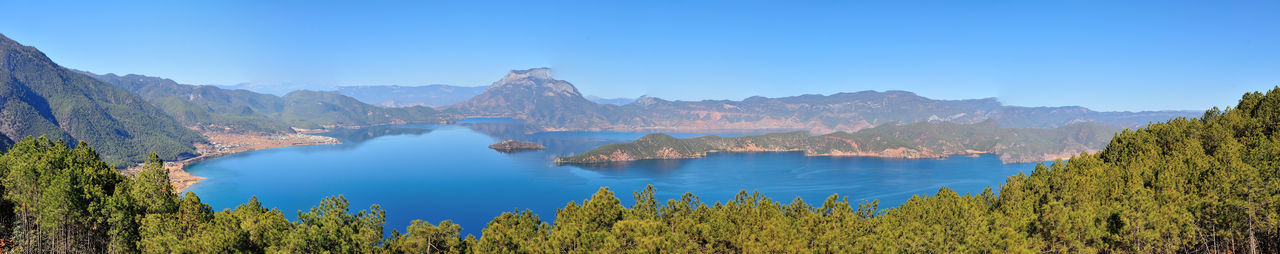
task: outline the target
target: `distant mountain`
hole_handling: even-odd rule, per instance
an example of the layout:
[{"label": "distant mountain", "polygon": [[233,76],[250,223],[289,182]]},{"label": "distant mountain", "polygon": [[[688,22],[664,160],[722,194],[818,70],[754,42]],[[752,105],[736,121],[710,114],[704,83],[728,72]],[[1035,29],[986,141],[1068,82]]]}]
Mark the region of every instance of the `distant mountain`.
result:
[{"label": "distant mountain", "polygon": [[437,110],[427,107],[418,106],[399,108],[383,108],[361,102],[353,98],[329,91],[314,91],[302,90],[289,93],[281,98],[286,102],[284,110],[279,113],[280,118],[296,127],[307,128],[314,128],[351,127],[390,124],[419,123],[438,123],[442,121]]},{"label": "distant mountain", "polygon": [[492,84],[481,94],[452,106],[446,112],[466,117],[510,117],[524,119],[529,122],[550,129],[598,129],[627,121],[626,114],[620,114],[620,107],[611,105],[600,105],[585,99],[573,85],[565,81],[553,79],[549,68],[537,68],[526,70],[512,70],[500,80]]},{"label": "distant mountain", "polygon": [[384,108],[362,103],[355,99],[333,92],[323,92],[302,90],[289,93],[282,97],[243,90],[230,90],[212,86],[197,86],[180,84],[168,79],[131,74],[123,76],[112,74],[99,75],[88,73],[100,80],[140,95],[181,121],[185,125],[201,129],[254,131],[261,132],[292,132],[292,127],[310,129],[341,126],[365,126],[383,124],[418,122],[441,122],[438,111],[425,107]]},{"label": "distant mountain", "polygon": [[139,96],[117,88],[75,71],[59,66],[34,47],[25,46],[0,34],[0,135],[0,150],[7,149],[9,145],[24,138],[43,136],[73,144],[82,141],[95,148],[105,161],[117,166],[144,161],[149,153],[155,152],[163,159],[172,160],[196,155],[193,143],[205,141],[198,133],[185,128],[177,121]]},{"label": "distant mountain", "polygon": [[923,122],[906,125],[887,124],[851,133],[841,132],[815,136],[803,131],[728,138],[716,136],[708,136],[686,139],[679,139],[663,134],[649,134],[633,142],[605,145],[577,155],[556,159],[560,163],[599,163],[655,159],[676,159],[699,158],[713,152],[761,152],[800,151],[809,156],[863,156],[897,158],[937,158],[955,155],[974,154],[998,154],[1002,161],[1009,163],[1033,162],[1065,158],[1085,152],[1095,152],[1105,147],[1118,130],[1087,123],[1069,125],[1051,129],[1014,129],[1000,128],[992,119],[974,124],[960,124],[948,122],[931,123]]},{"label": "distant mountain", "polygon": [[480,95],[451,107],[446,111],[459,117],[495,116],[520,118],[548,130],[697,131],[777,129],[782,130],[804,130],[816,133],[830,133],[838,131],[856,131],[888,123],[943,122],[971,124],[993,119],[1001,126],[1012,128],[1053,128],[1073,124],[1090,122],[1109,127],[1138,127],[1150,122],[1162,121],[1177,117],[1196,117],[1199,113],[1191,111],[1099,112],[1080,107],[1024,107],[1004,106],[994,98],[963,100],[935,100],[904,91],[867,91],[826,95],[805,95],[779,98],[753,97],[742,100],[669,101],[644,95],[630,104],[622,106],[595,103],[585,99],[571,83],[551,78],[551,69],[539,68],[510,72]]},{"label": "distant mountain", "polygon": [[245,82],[232,85],[211,85],[221,88],[231,90],[246,90],[258,93],[274,95],[279,96],[283,96],[294,91],[303,90],[329,90],[333,87],[308,85],[295,83],[271,83],[249,82]]},{"label": "distant mountain", "polygon": [[468,87],[444,85],[410,86],[392,86],[343,86],[337,87],[337,92],[341,94],[355,98],[363,102],[384,107],[396,107],[419,106],[437,107],[450,105],[467,100],[484,92],[488,87]]},{"label": "distant mountain", "polygon": [[596,96],[589,95],[585,98],[597,104],[610,104],[619,106],[629,104],[634,102],[637,100],[634,98],[604,98]]}]

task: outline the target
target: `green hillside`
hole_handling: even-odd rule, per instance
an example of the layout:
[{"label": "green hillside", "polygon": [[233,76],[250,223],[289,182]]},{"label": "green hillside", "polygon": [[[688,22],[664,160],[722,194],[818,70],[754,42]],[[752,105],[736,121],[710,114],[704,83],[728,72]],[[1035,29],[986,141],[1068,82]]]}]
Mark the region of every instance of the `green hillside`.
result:
[{"label": "green hillside", "polygon": [[205,128],[216,126],[263,132],[286,132],[291,131],[289,124],[271,117],[265,113],[282,111],[284,104],[275,96],[256,93],[244,90],[228,90],[210,86],[200,86],[182,85],[168,79],[131,74],[122,76],[111,74],[100,75],[84,72],[102,81],[141,96],[183,123],[184,125]]},{"label": "green hillside", "polygon": [[203,141],[199,134],[184,127],[175,120],[137,96],[56,64],[35,48],[22,45],[0,34],[0,131],[3,135],[0,148],[7,147],[15,141],[30,137],[42,136],[72,144],[84,142],[96,148],[104,160],[113,165],[120,166],[144,161],[144,154],[154,152],[167,160],[195,156],[193,143]]},{"label": "green hillside", "polygon": [[131,74],[122,76],[111,74],[100,75],[87,73],[105,82],[140,95],[186,125],[202,128],[225,129],[265,132],[292,132],[292,127],[314,129],[326,126],[365,126],[381,124],[413,122],[441,122],[438,111],[427,107],[384,108],[360,102],[352,98],[332,92],[296,91],[280,97],[243,90],[230,90],[212,86],[197,86],[180,84],[168,79]]}]

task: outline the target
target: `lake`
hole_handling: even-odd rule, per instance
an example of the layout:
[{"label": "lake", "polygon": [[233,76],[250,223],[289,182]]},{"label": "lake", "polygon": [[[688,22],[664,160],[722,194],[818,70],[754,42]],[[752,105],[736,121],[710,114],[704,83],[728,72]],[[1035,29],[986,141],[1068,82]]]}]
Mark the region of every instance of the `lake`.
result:
[{"label": "lake", "polygon": [[[583,152],[600,145],[634,140],[647,133],[605,132],[529,132],[529,128],[514,120],[484,119],[449,125],[399,125],[326,133],[345,142],[339,145],[291,147],[254,151],[212,159],[188,167],[189,173],[208,178],[190,189],[216,210],[236,207],[255,195],[267,207],[277,207],[294,220],[298,210],[307,210],[328,195],[344,195],[354,212],[378,203],[386,212],[387,230],[402,230],[415,218],[434,223],[449,219],[463,226],[463,233],[478,235],[485,224],[502,212],[529,209],[548,222],[554,220],[556,210],[571,201],[581,202],[602,187],[610,187],[626,207],[632,205],[632,193],[654,184],[660,204],[690,191],[706,203],[731,200],[740,190],[757,191],[776,201],[787,203],[798,196],[815,207],[833,193],[850,196],[850,201],[878,199],[882,209],[898,205],[916,194],[934,194],[943,185],[960,193],[976,193],[988,186],[997,189],[1008,176],[1033,170],[1035,164],[1002,164],[994,154],[975,157],[956,156],[945,159],[893,159],[854,157],[807,157],[798,152],[766,153],[716,153],[700,159],[678,160],[650,160],[591,167],[553,164],[553,158]],[[509,139],[529,141],[547,146],[547,150],[505,154],[486,148],[490,144]],[[680,138],[708,135],[704,133],[670,133]],[[715,133],[726,137],[756,133]]]}]

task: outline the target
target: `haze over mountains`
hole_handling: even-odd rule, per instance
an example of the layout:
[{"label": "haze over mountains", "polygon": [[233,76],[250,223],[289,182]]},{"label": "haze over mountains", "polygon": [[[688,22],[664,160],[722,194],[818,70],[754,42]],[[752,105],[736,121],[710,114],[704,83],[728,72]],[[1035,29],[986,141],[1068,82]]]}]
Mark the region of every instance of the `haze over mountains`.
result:
[{"label": "haze over mountains", "polygon": [[291,82],[281,83],[244,82],[231,85],[211,85],[221,88],[231,90],[246,90],[254,92],[279,96],[284,96],[291,92],[299,90],[326,90],[328,89],[318,89],[313,86]]},{"label": "haze over mountains", "polygon": [[598,104],[605,104],[620,105],[618,106],[629,104],[635,102],[637,98],[605,98],[591,95],[587,95],[586,98],[587,99]]},{"label": "haze over mountains", "polygon": [[466,100],[482,93],[487,87],[471,87],[444,85],[437,84],[422,86],[400,86],[396,85],[384,86],[343,86],[337,87],[336,91],[341,94],[352,97],[366,103],[387,107],[427,106],[431,107],[448,106]]},{"label": "haze over mountains", "polygon": [[[467,100],[484,92],[489,87],[485,86],[459,86],[440,84],[419,86],[383,85],[340,86],[323,89],[335,91],[340,94],[354,98],[362,102],[383,107],[407,107],[416,106],[439,107],[448,106]],[[306,90],[311,87],[293,83],[270,84],[258,83],[241,83],[234,85],[214,85],[220,88],[231,90],[246,90],[261,93],[283,96],[293,91]],[[609,98],[587,95],[585,99],[600,104],[624,105],[634,102],[635,98]]]},{"label": "haze over mountains", "polygon": [[[72,142],[85,141],[97,148],[113,163],[138,162],[145,153],[157,152],[169,160],[194,155],[193,144],[205,141],[195,130],[205,132],[291,133],[299,129],[330,129],[406,123],[435,123],[477,117],[507,117],[520,119],[541,130],[577,130],[709,132],[728,130],[799,130],[818,135],[840,131],[853,132],[890,123],[944,122],[974,124],[990,120],[1000,128],[1051,128],[1086,123],[1114,129],[1139,126],[1176,117],[1199,116],[1191,111],[1099,112],[1080,107],[1018,107],[1002,105],[993,98],[966,100],[934,100],[904,91],[867,91],[826,95],[805,95],[777,98],[753,97],[742,100],[669,101],[652,97],[642,97],[624,105],[598,103],[588,99],[567,81],[554,79],[549,68],[514,70],[487,87],[428,86],[422,87],[377,86],[345,87],[335,91],[292,91],[281,96],[209,86],[184,85],[164,78],[135,75],[97,74],[72,70],[58,66],[37,50],[2,37],[4,60],[3,96],[0,100],[0,149],[23,138],[43,135]],[[386,107],[372,105],[367,101],[376,101]],[[363,98],[365,103],[343,93]]]}]

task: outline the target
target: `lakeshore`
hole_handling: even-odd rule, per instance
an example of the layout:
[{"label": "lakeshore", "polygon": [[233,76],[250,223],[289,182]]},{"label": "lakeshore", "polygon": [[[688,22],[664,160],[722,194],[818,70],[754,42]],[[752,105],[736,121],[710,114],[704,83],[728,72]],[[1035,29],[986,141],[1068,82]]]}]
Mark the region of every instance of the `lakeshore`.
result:
[{"label": "lakeshore", "polygon": [[[170,183],[173,187],[174,191],[180,193],[206,178],[190,174],[185,169],[189,165],[209,159],[227,155],[251,151],[285,147],[315,145],[331,145],[342,144],[337,138],[315,135],[310,134],[324,133],[315,131],[301,132],[297,134],[253,134],[207,131],[202,131],[201,135],[207,139],[209,143],[195,143],[199,156],[172,162],[165,162],[164,166],[169,172]],[[123,169],[121,173],[131,175],[141,170],[146,163]]]}]

